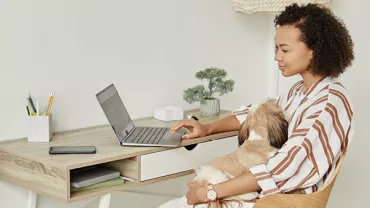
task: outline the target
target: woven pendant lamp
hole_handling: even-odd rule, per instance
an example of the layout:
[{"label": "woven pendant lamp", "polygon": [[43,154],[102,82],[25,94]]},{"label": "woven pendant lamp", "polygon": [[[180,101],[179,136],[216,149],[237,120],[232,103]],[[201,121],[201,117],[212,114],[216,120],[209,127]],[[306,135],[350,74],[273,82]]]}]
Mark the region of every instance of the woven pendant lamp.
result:
[{"label": "woven pendant lamp", "polygon": [[279,13],[285,9],[285,7],[289,5],[294,3],[301,4],[315,3],[320,4],[327,6],[329,5],[330,0],[233,0],[233,8],[235,11],[244,13],[249,14],[264,13],[275,14]]}]

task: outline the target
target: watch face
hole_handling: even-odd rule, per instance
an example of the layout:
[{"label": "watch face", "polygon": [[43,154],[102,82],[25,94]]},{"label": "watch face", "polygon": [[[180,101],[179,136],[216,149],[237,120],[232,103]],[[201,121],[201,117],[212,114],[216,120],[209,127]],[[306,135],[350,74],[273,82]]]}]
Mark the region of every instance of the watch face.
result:
[{"label": "watch face", "polygon": [[217,196],[216,192],[213,190],[209,190],[207,194],[208,199],[213,200],[215,200]]}]

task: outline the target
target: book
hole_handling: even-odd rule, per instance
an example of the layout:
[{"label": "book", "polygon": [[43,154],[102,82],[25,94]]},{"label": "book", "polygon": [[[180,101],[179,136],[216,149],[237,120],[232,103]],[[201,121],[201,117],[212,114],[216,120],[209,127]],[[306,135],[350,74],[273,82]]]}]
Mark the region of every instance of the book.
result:
[{"label": "book", "polygon": [[113,179],[99,183],[84,187],[80,188],[71,187],[71,192],[75,192],[80,191],[93,189],[97,188],[113,186],[117,185],[121,185],[124,184],[124,179],[118,178],[114,178],[116,179]]},{"label": "book", "polygon": [[116,178],[119,178],[120,174],[120,172],[118,171],[105,168],[104,167],[92,166],[93,167],[89,167],[73,170],[71,170],[71,179],[70,179],[72,187],[79,188],[85,187],[99,183]]}]

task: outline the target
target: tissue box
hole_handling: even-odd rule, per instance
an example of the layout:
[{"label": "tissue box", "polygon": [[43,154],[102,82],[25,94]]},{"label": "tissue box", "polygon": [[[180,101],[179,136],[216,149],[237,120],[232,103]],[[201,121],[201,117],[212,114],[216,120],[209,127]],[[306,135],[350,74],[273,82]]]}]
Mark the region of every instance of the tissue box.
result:
[{"label": "tissue box", "polygon": [[171,106],[166,106],[162,107],[159,107],[154,109],[154,118],[159,119],[157,120],[167,121],[180,120],[184,119],[184,112],[182,108]]}]

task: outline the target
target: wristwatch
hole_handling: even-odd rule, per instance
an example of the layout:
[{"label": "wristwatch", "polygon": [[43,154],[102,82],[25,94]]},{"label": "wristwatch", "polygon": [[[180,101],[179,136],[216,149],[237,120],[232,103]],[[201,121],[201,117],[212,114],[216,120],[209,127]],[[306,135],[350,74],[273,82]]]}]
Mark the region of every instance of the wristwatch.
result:
[{"label": "wristwatch", "polygon": [[207,185],[207,198],[211,201],[213,201],[217,199],[217,194],[215,190],[214,189],[212,184],[208,184],[210,185]]}]

